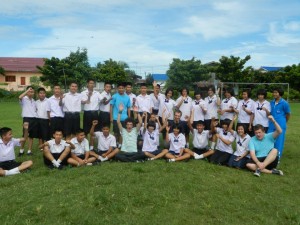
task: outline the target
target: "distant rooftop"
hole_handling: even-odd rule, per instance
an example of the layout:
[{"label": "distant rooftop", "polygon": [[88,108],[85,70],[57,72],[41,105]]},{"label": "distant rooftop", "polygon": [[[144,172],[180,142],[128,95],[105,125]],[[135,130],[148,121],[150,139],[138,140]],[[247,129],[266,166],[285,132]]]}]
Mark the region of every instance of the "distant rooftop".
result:
[{"label": "distant rooftop", "polygon": [[38,72],[37,66],[43,66],[44,64],[44,59],[42,58],[28,58],[10,57],[0,57],[0,66],[4,68],[5,71],[10,72]]},{"label": "distant rooftop", "polygon": [[167,74],[152,74],[154,80],[157,81],[164,81],[168,80],[168,78]]},{"label": "distant rooftop", "polygon": [[275,72],[280,70],[284,68],[282,67],[275,67],[264,66],[260,67],[260,70],[263,70],[267,72]]}]

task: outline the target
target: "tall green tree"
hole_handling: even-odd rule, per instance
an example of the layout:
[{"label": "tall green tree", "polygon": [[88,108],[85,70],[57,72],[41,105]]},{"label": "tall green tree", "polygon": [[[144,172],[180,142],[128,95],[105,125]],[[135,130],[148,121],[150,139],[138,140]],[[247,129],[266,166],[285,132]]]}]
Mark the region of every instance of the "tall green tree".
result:
[{"label": "tall green tree", "polygon": [[43,67],[37,67],[43,75],[42,75],[40,79],[45,85],[52,86],[56,84],[60,84],[63,87],[67,88],[70,83],[74,81],[78,83],[79,91],[84,86],[86,82],[91,76],[91,69],[90,65],[88,61],[87,49],[83,48],[83,49],[78,48],[76,52],[71,52],[69,56],[65,58],[60,59],[53,57],[49,59],[48,58],[44,59],[45,63]]},{"label": "tall green tree", "polygon": [[194,83],[205,80],[209,79],[209,72],[207,66],[203,65],[200,60],[198,60],[193,57],[192,59],[188,60],[183,60],[176,58],[174,58],[172,63],[169,66],[167,73],[169,79],[167,81],[166,86],[168,87],[172,87],[178,90],[182,88],[184,86],[191,89],[194,87]]},{"label": "tall green tree", "polygon": [[230,57],[223,56],[219,59],[219,63],[217,67],[216,68],[216,74],[218,79],[223,82],[252,82],[253,80],[253,72],[252,74],[253,68],[251,67],[245,67],[245,64],[251,59],[250,55],[248,55],[244,58],[236,57],[231,55]]},{"label": "tall green tree", "polygon": [[0,66],[0,73],[1,75],[5,75],[5,71],[3,67]]},{"label": "tall green tree", "polygon": [[286,66],[283,70],[278,72],[278,73],[281,77],[280,81],[286,83],[290,83],[291,88],[295,89],[296,90],[300,90],[300,62],[298,65],[294,64],[291,66]]}]

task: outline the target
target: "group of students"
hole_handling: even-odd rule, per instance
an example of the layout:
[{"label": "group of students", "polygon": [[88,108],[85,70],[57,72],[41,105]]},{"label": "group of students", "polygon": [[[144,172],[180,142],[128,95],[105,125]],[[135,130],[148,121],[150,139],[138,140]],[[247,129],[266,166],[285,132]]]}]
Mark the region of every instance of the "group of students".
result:
[{"label": "group of students", "polygon": [[[189,95],[188,88],[182,88],[180,97],[176,101],[172,99],[174,89],[168,88],[163,95],[158,84],[154,80],[153,85],[154,92],[148,96],[146,84],[140,84],[140,92],[138,96],[132,93],[132,85],[121,83],[117,85],[117,91],[112,97],[111,92],[112,85],[105,82],[104,91],[100,93],[94,90],[95,82],[88,79],[86,90],[78,94],[78,85],[73,81],[69,88],[69,92],[64,94],[58,84],[53,87],[53,96],[47,99],[45,88],[37,89],[38,100],[34,100],[34,90],[30,86],[19,98],[22,109],[23,125],[23,138],[17,139],[13,138],[11,129],[7,127],[0,128],[0,175],[4,176],[16,174],[31,167],[32,161],[28,161],[21,163],[15,161],[14,146],[20,146],[19,156],[25,155],[24,145],[28,136],[28,155],[32,154],[32,145],[34,137],[39,139],[39,147],[42,151],[45,165],[51,168],[61,169],[68,164],[74,166],[95,165],[113,159],[124,162],[138,162],[163,158],[168,162],[182,161],[190,158],[199,159],[205,158],[212,163],[243,169],[247,168],[254,171],[254,175],[259,176],[261,172],[283,175],[283,171],[275,169],[283,151],[286,126],[290,113],[289,105],[282,97],[283,91],[279,89],[274,89],[273,94],[274,99],[269,103],[266,99],[266,90],[258,90],[256,102],[251,99],[249,90],[242,90],[242,100],[238,101],[234,96],[233,90],[227,88],[224,93],[225,97],[222,101],[219,96],[219,90],[215,90],[214,85],[208,88],[207,97],[203,99],[200,92],[195,91],[193,100]],[[83,129],[80,128],[80,112],[83,107]],[[189,145],[190,134],[192,136],[193,150]],[[113,136],[109,131],[113,124]],[[164,142],[160,144],[160,133]],[[93,148],[96,140],[98,148]],[[233,146],[234,140],[236,148],[234,152]]]}]

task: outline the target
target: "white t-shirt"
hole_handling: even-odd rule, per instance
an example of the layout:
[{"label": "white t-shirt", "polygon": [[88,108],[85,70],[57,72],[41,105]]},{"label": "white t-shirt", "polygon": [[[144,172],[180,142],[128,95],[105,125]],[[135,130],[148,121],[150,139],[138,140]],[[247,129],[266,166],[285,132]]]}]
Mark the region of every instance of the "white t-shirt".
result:
[{"label": "white t-shirt", "polygon": [[158,94],[157,99],[154,94],[155,93],[151,93],[150,96],[153,103],[153,109],[158,110],[159,108],[159,102],[158,98],[161,96],[165,96],[163,94],[159,93]]},{"label": "white t-shirt", "polygon": [[53,117],[62,117],[62,118],[64,117],[64,113],[62,109],[62,106],[59,105],[60,100],[59,96],[57,99],[54,95],[48,99],[50,106],[50,115],[51,119]]},{"label": "white t-shirt", "polygon": [[90,151],[89,148],[89,143],[87,139],[85,137],[81,143],[79,143],[76,137],[75,137],[71,139],[71,143],[75,145],[75,149],[71,149],[71,152],[78,156],[78,155],[82,155],[89,151]]},{"label": "white t-shirt", "polygon": [[143,144],[142,151],[152,152],[157,150],[159,145],[159,134],[155,129],[151,134],[147,129],[146,131],[143,135]]},{"label": "white t-shirt", "polygon": [[[233,152],[232,143],[229,145],[227,145],[219,138],[217,142],[216,149],[220,151],[225,152],[232,154]],[[217,132],[220,136],[221,137],[226,140],[228,140],[232,142],[233,142],[235,138],[230,132],[226,132],[221,128],[216,128]]]},{"label": "white t-shirt", "polygon": [[35,100],[31,98],[30,100],[28,96],[24,96],[20,101],[20,102],[22,109],[22,117],[37,118],[37,111],[36,104]]},{"label": "white t-shirt", "polygon": [[[237,99],[234,97],[232,97],[228,99],[227,98],[222,100],[221,106],[221,110],[226,110],[232,108],[230,107],[236,108],[238,104]],[[234,112],[226,112],[222,115],[221,115],[220,119],[223,120],[228,119],[232,120],[234,115]]]},{"label": "white t-shirt", "polygon": [[254,104],[254,118],[253,125],[261,124],[262,126],[267,127],[269,126],[269,122],[266,111],[262,110],[263,106],[264,107],[270,112],[271,111],[271,107],[269,102],[265,100],[263,103],[261,103],[258,101],[257,100]]},{"label": "white t-shirt", "polygon": [[218,108],[217,101],[217,96],[215,95],[211,96],[213,97],[209,97],[209,96],[204,99],[207,105],[207,112],[204,117],[206,121],[207,120],[210,120],[212,117],[217,118],[218,118],[218,114],[217,112]]},{"label": "white t-shirt", "polygon": [[250,141],[251,137],[247,134],[246,135],[243,139],[240,135],[239,136],[235,130],[234,132],[234,136],[236,140],[236,151],[234,153],[235,156],[242,156],[245,152],[249,151],[248,145]]},{"label": "white t-shirt", "polygon": [[203,130],[200,134],[197,129],[193,129],[193,144],[194,148],[201,149],[203,149],[207,147],[209,142],[209,139],[211,135],[209,134],[209,130]]},{"label": "white t-shirt", "polygon": [[49,144],[49,148],[51,153],[60,153],[64,151],[66,147],[67,147],[71,146],[65,142],[67,141],[63,140],[60,140],[62,141],[58,144],[55,143],[55,139],[52,139],[46,142]]},{"label": "white t-shirt", "polygon": [[37,117],[41,119],[48,119],[48,113],[50,110],[50,103],[48,99],[46,97],[43,101],[39,100],[36,101],[37,113]]},{"label": "white t-shirt", "polygon": [[[182,115],[180,119],[182,121],[186,121],[185,117],[188,116],[189,118],[191,113],[192,107],[192,102],[193,102],[192,98],[188,96],[182,103],[180,107],[179,108],[179,109],[182,113]],[[176,105],[178,105],[181,101],[183,97],[181,95],[176,101]]]},{"label": "white t-shirt", "polygon": [[146,112],[151,113],[153,106],[153,102],[150,96],[146,94],[145,96],[144,96],[140,94],[140,95],[137,96],[136,101],[136,106],[138,107],[138,111],[141,112]]},{"label": "white t-shirt", "polygon": [[2,139],[0,139],[0,162],[8,161],[13,160],[15,160],[15,156],[14,147],[16,146],[20,146],[20,139],[12,138],[6,145],[4,144]]},{"label": "white t-shirt", "polygon": [[240,100],[238,104],[237,110],[239,111],[238,118],[238,122],[241,123],[250,123],[250,115],[246,113],[243,109],[243,107],[244,105],[246,109],[251,111],[253,114],[254,108],[253,110],[254,106],[254,101],[251,99],[246,100],[248,101],[242,100]]},{"label": "white t-shirt", "polygon": [[170,133],[169,135],[170,149],[168,150],[173,151],[177,154],[179,154],[181,149],[184,148],[185,148],[186,142],[185,136],[181,133],[176,137],[174,134],[175,133]]},{"label": "white t-shirt", "polygon": [[195,100],[192,103],[192,107],[194,110],[194,121],[200,121],[198,120],[204,121],[205,115],[204,111],[201,109],[207,110],[207,104],[204,100],[200,99],[199,101]]},{"label": "white t-shirt", "polygon": [[[135,100],[136,101],[136,95],[132,93],[129,94],[125,93],[129,96],[131,105],[130,110],[133,110],[133,104],[135,98]],[[137,103],[135,102],[135,104]]]},{"label": "white t-shirt", "polygon": [[[100,93],[94,90],[93,90],[92,94],[90,98],[90,103],[85,103],[83,107],[83,110],[86,111],[95,111],[99,110],[100,97]],[[88,96],[89,92],[90,91],[86,90],[82,92],[81,93],[82,97],[82,101],[86,101],[88,100]]]},{"label": "white t-shirt", "polygon": [[167,99],[163,96],[161,96],[158,98],[160,103],[159,106],[158,116],[162,117],[162,112],[163,112],[165,108],[166,110],[164,114],[165,118],[167,118],[167,116],[169,120],[173,120],[174,116],[174,114],[173,110],[176,105],[176,102],[172,99]]},{"label": "white t-shirt", "polygon": [[116,146],[116,138],[111,134],[109,134],[106,138],[103,133],[104,132],[98,132],[100,131],[96,132],[93,134],[97,137],[98,143],[98,147],[97,145],[98,151],[108,151],[110,147],[111,147],[115,148]]},{"label": "white t-shirt", "polygon": [[69,92],[69,93],[64,94],[64,98],[62,99],[63,107],[63,111],[66,112],[80,112],[81,110],[81,105],[82,97],[81,93],[74,93]]},{"label": "white t-shirt", "polygon": [[102,101],[103,101],[105,97],[107,99],[105,100],[111,99],[111,94],[106,92],[107,91],[103,91],[100,95],[100,111],[105,112],[110,112],[110,105],[109,103],[105,105]]}]

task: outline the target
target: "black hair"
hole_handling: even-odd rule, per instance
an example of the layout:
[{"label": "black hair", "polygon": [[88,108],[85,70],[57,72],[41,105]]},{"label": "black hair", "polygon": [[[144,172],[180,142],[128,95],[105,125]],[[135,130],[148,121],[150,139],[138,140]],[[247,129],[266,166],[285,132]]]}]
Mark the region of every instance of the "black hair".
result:
[{"label": "black hair", "polygon": [[117,87],[123,86],[124,87],[127,85],[124,83],[119,83],[118,82]]},{"label": "black hair", "polygon": [[221,126],[225,125],[229,126],[231,122],[231,120],[229,119],[226,119],[222,120]]},{"label": "black hair", "polygon": [[278,92],[281,97],[284,95],[284,92],[282,88],[278,87],[276,88],[275,89],[274,87],[273,92],[276,91]]},{"label": "black hair", "polygon": [[189,95],[189,91],[187,87],[183,87],[180,91],[180,92],[182,96],[182,93],[185,89],[187,91],[187,95]]},{"label": "black hair", "polygon": [[54,130],[53,134],[55,134],[57,132],[61,132],[63,135],[63,130],[59,128],[58,128]]},{"label": "black hair", "polygon": [[161,87],[160,84],[155,85],[160,88]]},{"label": "black hair", "polygon": [[26,89],[27,90],[30,88],[34,89],[33,86],[27,86]]},{"label": "black hair", "polygon": [[215,87],[213,85],[209,85],[211,86],[208,86],[208,90],[211,89],[215,94]]},{"label": "black hair", "polygon": [[146,83],[142,83],[141,82],[140,87],[147,87]]},{"label": "black hair", "polygon": [[237,124],[237,130],[239,126],[240,127],[243,127],[245,135],[247,133],[246,130],[247,132],[246,126],[243,124]]},{"label": "black hair", "polygon": [[128,119],[125,119],[124,123],[125,123],[126,126],[127,124],[128,123],[133,123],[134,126],[134,119],[130,117],[126,118]]},{"label": "black hair", "polygon": [[132,83],[131,82],[127,82],[126,81],[125,86],[132,86]]},{"label": "black hair", "polygon": [[233,88],[228,88],[225,90],[225,94],[227,92],[228,94],[229,92],[231,96],[234,96],[234,92]]},{"label": "black hair", "polygon": [[178,129],[180,134],[182,132],[182,128],[183,127],[179,126],[179,124],[174,124],[173,128],[172,126],[172,132],[174,129]]},{"label": "black hair", "polygon": [[71,81],[70,83],[69,81],[69,86],[73,85],[71,84],[76,84],[78,87],[78,83],[75,81]]},{"label": "black hair", "polygon": [[257,91],[257,98],[259,95],[263,95],[265,99],[267,96],[267,91],[264,89],[260,89],[258,90]]},{"label": "black hair", "polygon": [[59,84],[55,84],[54,83],[53,88],[56,87],[60,87],[60,85]]},{"label": "black hair", "polygon": [[105,128],[109,128],[110,130],[110,124],[109,123],[105,123],[102,125],[102,129]]},{"label": "black hair", "polygon": [[151,121],[149,121],[147,125],[147,130],[149,127],[153,127],[155,130],[156,126],[155,122]]},{"label": "black hair", "polygon": [[105,81],[104,86],[107,85],[112,85],[111,82],[106,82]]},{"label": "black hair", "polygon": [[198,90],[194,92],[194,98],[196,95],[200,95],[201,97],[201,92]]},{"label": "black hair", "polygon": [[197,125],[201,125],[205,126],[205,125],[204,121],[200,120],[198,121],[196,121],[196,127]]},{"label": "black hair", "polygon": [[84,133],[84,130],[81,128],[80,128],[76,131],[76,135],[82,133]]},{"label": "black hair", "polygon": [[251,91],[249,89],[245,89],[241,91],[243,92],[241,93],[247,93],[248,98],[252,97],[251,96]]},{"label": "black hair", "polygon": [[0,135],[1,137],[5,136],[8,132],[12,130],[11,128],[7,127],[2,127],[0,130]]},{"label": "black hair", "polygon": [[173,96],[173,89],[171,88],[167,88],[165,92],[165,96],[167,96],[168,92],[170,92],[171,90]]},{"label": "black hair", "polygon": [[37,92],[40,93],[42,91],[46,92],[45,88],[41,87],[39,88],[38,88]]},{"label": "black hair", "polygon": [[88,80],[87,78],[87,83],[89,83],[91,81],[95,82],[95,80],[91,78],[89,78]]}]

